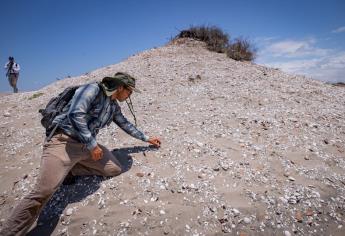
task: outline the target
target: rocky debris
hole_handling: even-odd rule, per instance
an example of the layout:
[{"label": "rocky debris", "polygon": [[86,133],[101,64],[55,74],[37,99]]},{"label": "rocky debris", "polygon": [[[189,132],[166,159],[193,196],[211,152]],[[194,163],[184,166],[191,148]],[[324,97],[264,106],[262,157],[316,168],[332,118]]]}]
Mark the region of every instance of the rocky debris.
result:
[{"label": "rocky debris", "polygon": [[73,211],[73,208],[68,208],[66,212],[66,216],[68,216],[72,215]]},{"label": "rocky debris", "polygon": [[284,231],[284,235],[287,236],[291,236],[291,233],[288,231]]},{"label": "rocky debris", "polygon": [[[249,63],[236,62],[221,54],[209,52],[201,42],[185,40],[185,42],[171,44],[137,54],[118,64],[105,67],[78,77],[58,81],[40,90],[44,95],[28,101],[36,91],[2,96],[0,102],[3,115],[0,124],[1,173],[0,224],[8,215],[13,204],[32,189],[38,174],[44,131],[39,122],[40,118],[38,111],[53,96],[58,94],[65,87],[99,80],[118,71],[125,71],[137,78],[142,94],[133,94],[133,101],[140,128],[148,134],[162,137],[163,144],[160,149],[149,148],[146,144],[129,137],[113,124],[99,132],[98,141],[120,156],[125,165],[126,172],[114,178],[88,177],[79,177],[73,185],[61,186],[41,214],[42,227],[48,227],[55,217],[59,219],[53,234],[60,235],[211,235],[222,233],[232,235],[325,235],[344,234],[345,182],[344,169],[345,113],[345,90],[340,88],[299,76],[288,75],[278,70]],[[122,109],[128,119],[133,119],[125,104]]]},{"label": "rocky debris", "polygon": [[4,112],[3,116],[6,117],[11,117],[11,114],[8,112]]},{"label": "rocky debris", "polygon": [[137,175],[136,176],[140,177],[144,177],[144,173],[139,172],[135,174]]},{"label": "rocky debris", "polygon": [[249,224],[251,223],[251,219],[247,217],[246,217],[243,219],[244,223]]},{"label": "rocky debris", "polygon": [[289,175],[288,180],[293,181],[295,181],[295,178],[294,178],[290,176]]}]

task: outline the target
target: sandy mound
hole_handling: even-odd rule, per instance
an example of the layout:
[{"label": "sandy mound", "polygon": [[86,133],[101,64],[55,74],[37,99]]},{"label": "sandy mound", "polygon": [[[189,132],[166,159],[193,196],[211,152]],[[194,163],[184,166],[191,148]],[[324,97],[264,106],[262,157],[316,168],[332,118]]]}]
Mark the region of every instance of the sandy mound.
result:
[{"label": "sandy mound", "polygon": [[[121,63],[97,70],[78,77],[58,81],[38,91],[1,96],[0,144],[1,224],[17,201],[33,187],[38,172],[44,131],[39,122],[40,118],[38,109],[44,106],[50,98],[67,86],[95,81],[119,71],[125,71],[135,76],[143,93],[134,95],[133,100],[140,128],[148,134],[162,136],[163,146],[157,150],[128,136],[114,125],[103,130],[97,140],[116,153],[128,171],[115,178],[84,177],[78,179],[75,185],[61,187],[42,213],[36,227],[31,231],[31,235],[218,235],[226,234],[238,235],[344,235],[345,185],[345,146],[345,89],[249,63],[235,62],[224,55],[207,51],[202,43],[194,41],[175,42],[164,47],[146,51],[131,57]],[[131,116],[124,104],[123,110],[131,120]]]}]

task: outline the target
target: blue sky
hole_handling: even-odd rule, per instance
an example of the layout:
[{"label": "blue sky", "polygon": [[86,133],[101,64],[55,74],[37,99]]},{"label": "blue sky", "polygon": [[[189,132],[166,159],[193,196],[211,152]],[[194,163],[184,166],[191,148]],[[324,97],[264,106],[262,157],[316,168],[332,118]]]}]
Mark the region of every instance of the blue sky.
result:
[{"label": "blue sky", "polygon": [[[95,0],[30,0],[1,0],[0,15],[0,27],[2,32],[0,40],[0,62],[2,66],[7,62],[8,56],[13,55],[22,68],[18,86],[21,91],[35,90],[56,80],[69,76],[76,76],[104,66],[117,63],[138,52],[155,47],[162,46],[181,30],[193,25],[215,25],[223,29],[232,39],[243,36],[255,43],[258,49],[256,63],[281,68],[287,72],[303,74],[325,81],[345,81],[345,1],[326,0],[322,1],[294,1],[251,1],[247,0],[239,1],[202,0],[150,1],[129,0],[125,1]],[[0,92],[11,91],[3,69],[0,81]]]}]

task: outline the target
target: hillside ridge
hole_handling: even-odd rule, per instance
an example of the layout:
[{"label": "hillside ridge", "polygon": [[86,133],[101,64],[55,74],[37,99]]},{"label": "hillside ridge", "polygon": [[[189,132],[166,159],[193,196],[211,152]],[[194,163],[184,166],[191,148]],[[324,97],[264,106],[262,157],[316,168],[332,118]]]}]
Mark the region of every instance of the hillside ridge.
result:
[{"label": "hillside ridge", "polygon": [[[278,70],[247,62],[234,61],[223,54],[207,51],[204,43],[187,39],[183,39],[136,54],[119,63],[95,70],[79,76],[58,81],[36,91],[2,96],[0,102],[2,113],[0,124],[1,179],[0,196],[0,226],[18,200],[33,187],[38,171],[44,136],[44,131],[39,122],[40,118],[38,109],[44,107],[48,100],[69,86],[97,81],[120,70],[137,77],[137,85],[144,93],[133,95],[133,101],[140,129],[150,135],[159,135],[163,142],[161,149],[151,149],[144,143],[128,136],[114,124],[100,131],[97,141],[116,153],[128,170],[119,176],[111,179],[95,177],[80,177],[75,185],[61,187],[48,204],[33,232],[57,235],[137,235],[141,234],[154,235],[293,235],[343,235],[345,219],[345,146],[345,89],[301,76],[291,75]],[[124,103],[122,110],[131,121],[130,113]]]}]

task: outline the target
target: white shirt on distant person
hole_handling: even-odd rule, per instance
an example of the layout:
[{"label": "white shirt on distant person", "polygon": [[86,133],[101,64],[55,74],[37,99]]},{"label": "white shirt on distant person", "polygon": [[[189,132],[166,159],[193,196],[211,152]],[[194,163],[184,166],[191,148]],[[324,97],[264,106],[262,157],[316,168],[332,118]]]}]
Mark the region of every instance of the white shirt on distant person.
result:
[{"label": "white shirt on distant person", "polygon": [[[19,64],[18,64],[14,62],[13,66],[12,67],[12,71],[11,69],[10,73],[18,74],[20,70],[20,68]],[[7,62],[4,67],[6,70],[8,69],[10,62]]]}]

